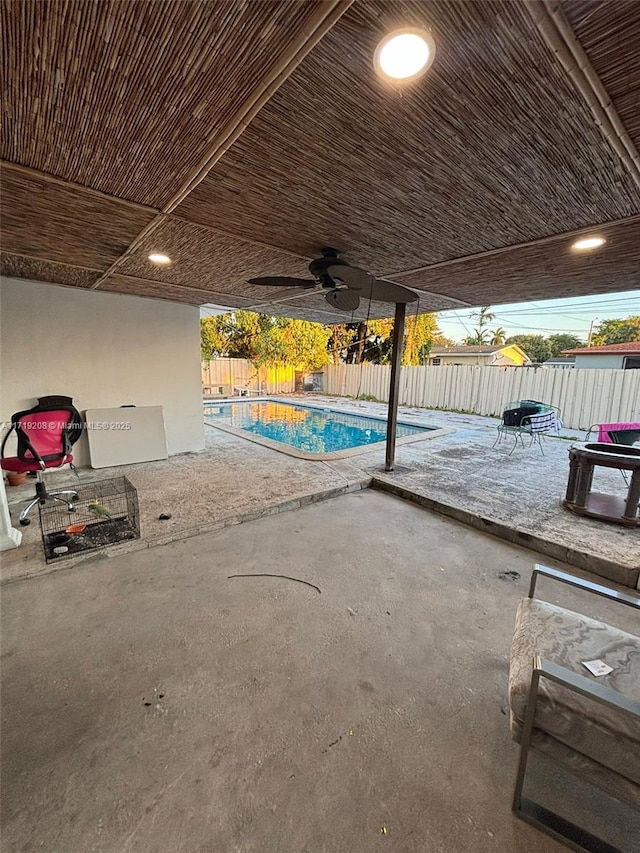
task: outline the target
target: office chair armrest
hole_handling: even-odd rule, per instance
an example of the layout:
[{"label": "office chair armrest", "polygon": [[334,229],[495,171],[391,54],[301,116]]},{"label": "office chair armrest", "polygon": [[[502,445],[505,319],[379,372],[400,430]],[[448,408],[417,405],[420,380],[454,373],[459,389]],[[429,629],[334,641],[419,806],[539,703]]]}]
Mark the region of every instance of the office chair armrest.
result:
[{"label": "office chair armrest", "polygon": [[42,471],[46,470],[46,465],[40,454],[37,452],[29,440],[28,435],[24,430],[20,429],[19,424],[16,424],[16,433],[20,432],[20,433],[28,451],[38,463]]}]

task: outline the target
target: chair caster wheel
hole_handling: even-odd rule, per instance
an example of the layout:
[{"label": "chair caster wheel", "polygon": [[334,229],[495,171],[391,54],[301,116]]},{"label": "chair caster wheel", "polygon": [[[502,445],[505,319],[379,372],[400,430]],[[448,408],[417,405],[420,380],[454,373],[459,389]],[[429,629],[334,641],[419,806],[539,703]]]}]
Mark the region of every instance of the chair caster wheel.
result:
[{"label": "chair caster wheel", "polygon": [[68,511],[69,513],[76,512],[76,509],[72,504],[68,504]]},{"label": "chair caster wheel", "polygon": [[30,525],[31,521],[29,518],[24,518],[26,519],[20,519],[19,522],[21,526],[26,526]]}]

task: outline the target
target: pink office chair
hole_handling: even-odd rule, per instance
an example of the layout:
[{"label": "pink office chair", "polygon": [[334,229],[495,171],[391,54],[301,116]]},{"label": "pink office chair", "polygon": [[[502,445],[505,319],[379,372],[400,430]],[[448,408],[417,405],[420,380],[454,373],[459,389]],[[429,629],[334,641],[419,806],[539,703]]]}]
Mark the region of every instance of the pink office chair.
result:
[{"label": "pink office chair", "polygon": [[[43,477],[45,470],[73,463],[72,446],[82,434],[82,418],[69,397],[44,397],[39,399],[38,405],[29,410],[18,412],[12,415],[10,428],[5,436],[0,449],[0,466],[3,470],[17,472],[34,472],[36,476],[36,495],[19,515],[20,525],[30,525],[29,513],[35,505],[56,501],[66,504],[69,511],[74,512],[73,501],[79,498],[74,490],[48,492]],[[17,437],[17,456],[5,457],[4,452],[7,441],[14,429]]]}]

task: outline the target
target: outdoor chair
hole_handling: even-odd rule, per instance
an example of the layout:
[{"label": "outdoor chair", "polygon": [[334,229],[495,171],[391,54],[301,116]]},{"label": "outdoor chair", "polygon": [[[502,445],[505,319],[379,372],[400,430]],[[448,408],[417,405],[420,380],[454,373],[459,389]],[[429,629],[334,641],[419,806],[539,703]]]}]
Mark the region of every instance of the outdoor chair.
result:
[{"label": "outdoor chair", "polygon": [[[618,422],[612,423],[592,424],[586,433],[585,441],[589,441],[592,434],[597,433],[597,443],[610,443],[628,446],[632,446],[640,441],[640,422]],[[624,471],[620,472],[627,486],[629,482],[628,474]]]},{"label": "outdoor chair", "polygon": [[[528,595],[519,604],[510,656],[509,699],[512,738],[521,744],[512,809],[519,817],[579,850],[609,853],[617,849],[522,794],[530,749],[538,750],[567,770],[634,809],[640,809],[640,638],[607,624],[534,597],[537,578],[543,576],[640,610],[640,595],[617,591],[544,566],[535,566]],[[584,662],[604,661],[613,671],[597,678],[584,666]]]},{"label": "outdoor chair", "polygon": [[534,401],[522,400],[517,402],[509,403],[503,411],[502,423],[497,426],[498,434],[493,447],[509,435],[513,436],[514,442],[509,455],[513,453],[520,440],[521,447],[525,448],[524,436],[529,436],[529,447],[537,443],[543,456],[542,436],[551,433],[558,434],[560,421],[560,409],[551,405]]},{"label": "outdoor chair", "polygon": [[592,434],[597,433],[597,443],[611,443],[631,446],[640,441],[640,422],[620,422],[618,423],[610,423],[594,424],[587,430],[585,441],[589,441]]},{"label": "outdoor chair", "polygon": [[[30,524],[29,513],[36,504],[44,505],[49,502],[60,502],[66,504],[70,512],[74,510],[72,500],[77,499],[75,490],[48,492],[43,477],[45,470],[73,463],[72,446],[82,435],[82,419],[71,398],[51,396],[40,398],[37,405],[31,409],[18,412],[12,415],[10,428],[4,437],[0,451],[0,466],[4,471],[36,473],[36,495],[19,515],[19,523],[24,526]],[[17,438],[17,456],[5,457],[4,453],[9,436],[15,431]]]}]

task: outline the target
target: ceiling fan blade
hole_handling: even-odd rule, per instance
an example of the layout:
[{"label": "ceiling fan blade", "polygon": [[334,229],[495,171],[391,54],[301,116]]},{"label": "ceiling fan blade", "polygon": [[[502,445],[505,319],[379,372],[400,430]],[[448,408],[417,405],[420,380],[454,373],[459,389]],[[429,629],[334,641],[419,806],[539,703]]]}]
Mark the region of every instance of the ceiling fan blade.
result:
[{"label": "ceiling fan blade", "polygon": [[328,273],[334,281],[343,283],[351,290],[355,291],[363,298],[369,298],[373,300],[392,303],[407,303],[416,301],[419,296],[415,292],[398,284],[382,279],[376,279],[374,275],[362,269],[345,265],[346,266],[332,266],[328,268]]},{"label": "ceiling fan blade", "polygon": [[417,301],[420,296],[416,292],[396,283],[383,279],[375,279],[371,294],[371,298],[378,301],[398,303],[408,303]]},{"label": "ceiling fan blade", "polygon": [[327,293],[325,297],[326,301],[333,307],[339,310],[347,312],[354,311],[359,307],[360,299],[356,292],[348,289],[337,289]]},{"label": "ceiling fan blade", "polygon": [[271,277],[261,277],[248,279],[249,284],[260,286],[281,287],[294,287],[316,288],[315,281],[290,277],[276,276]]},{"label": "ceiling fan blade", "polygon": [[368,291],[370,289],[374,276],[365,270],[345,264],[343,265],[333,265],[328,267],[327,271],[330,277],[336,282],[342,283],[352,290]]}]

